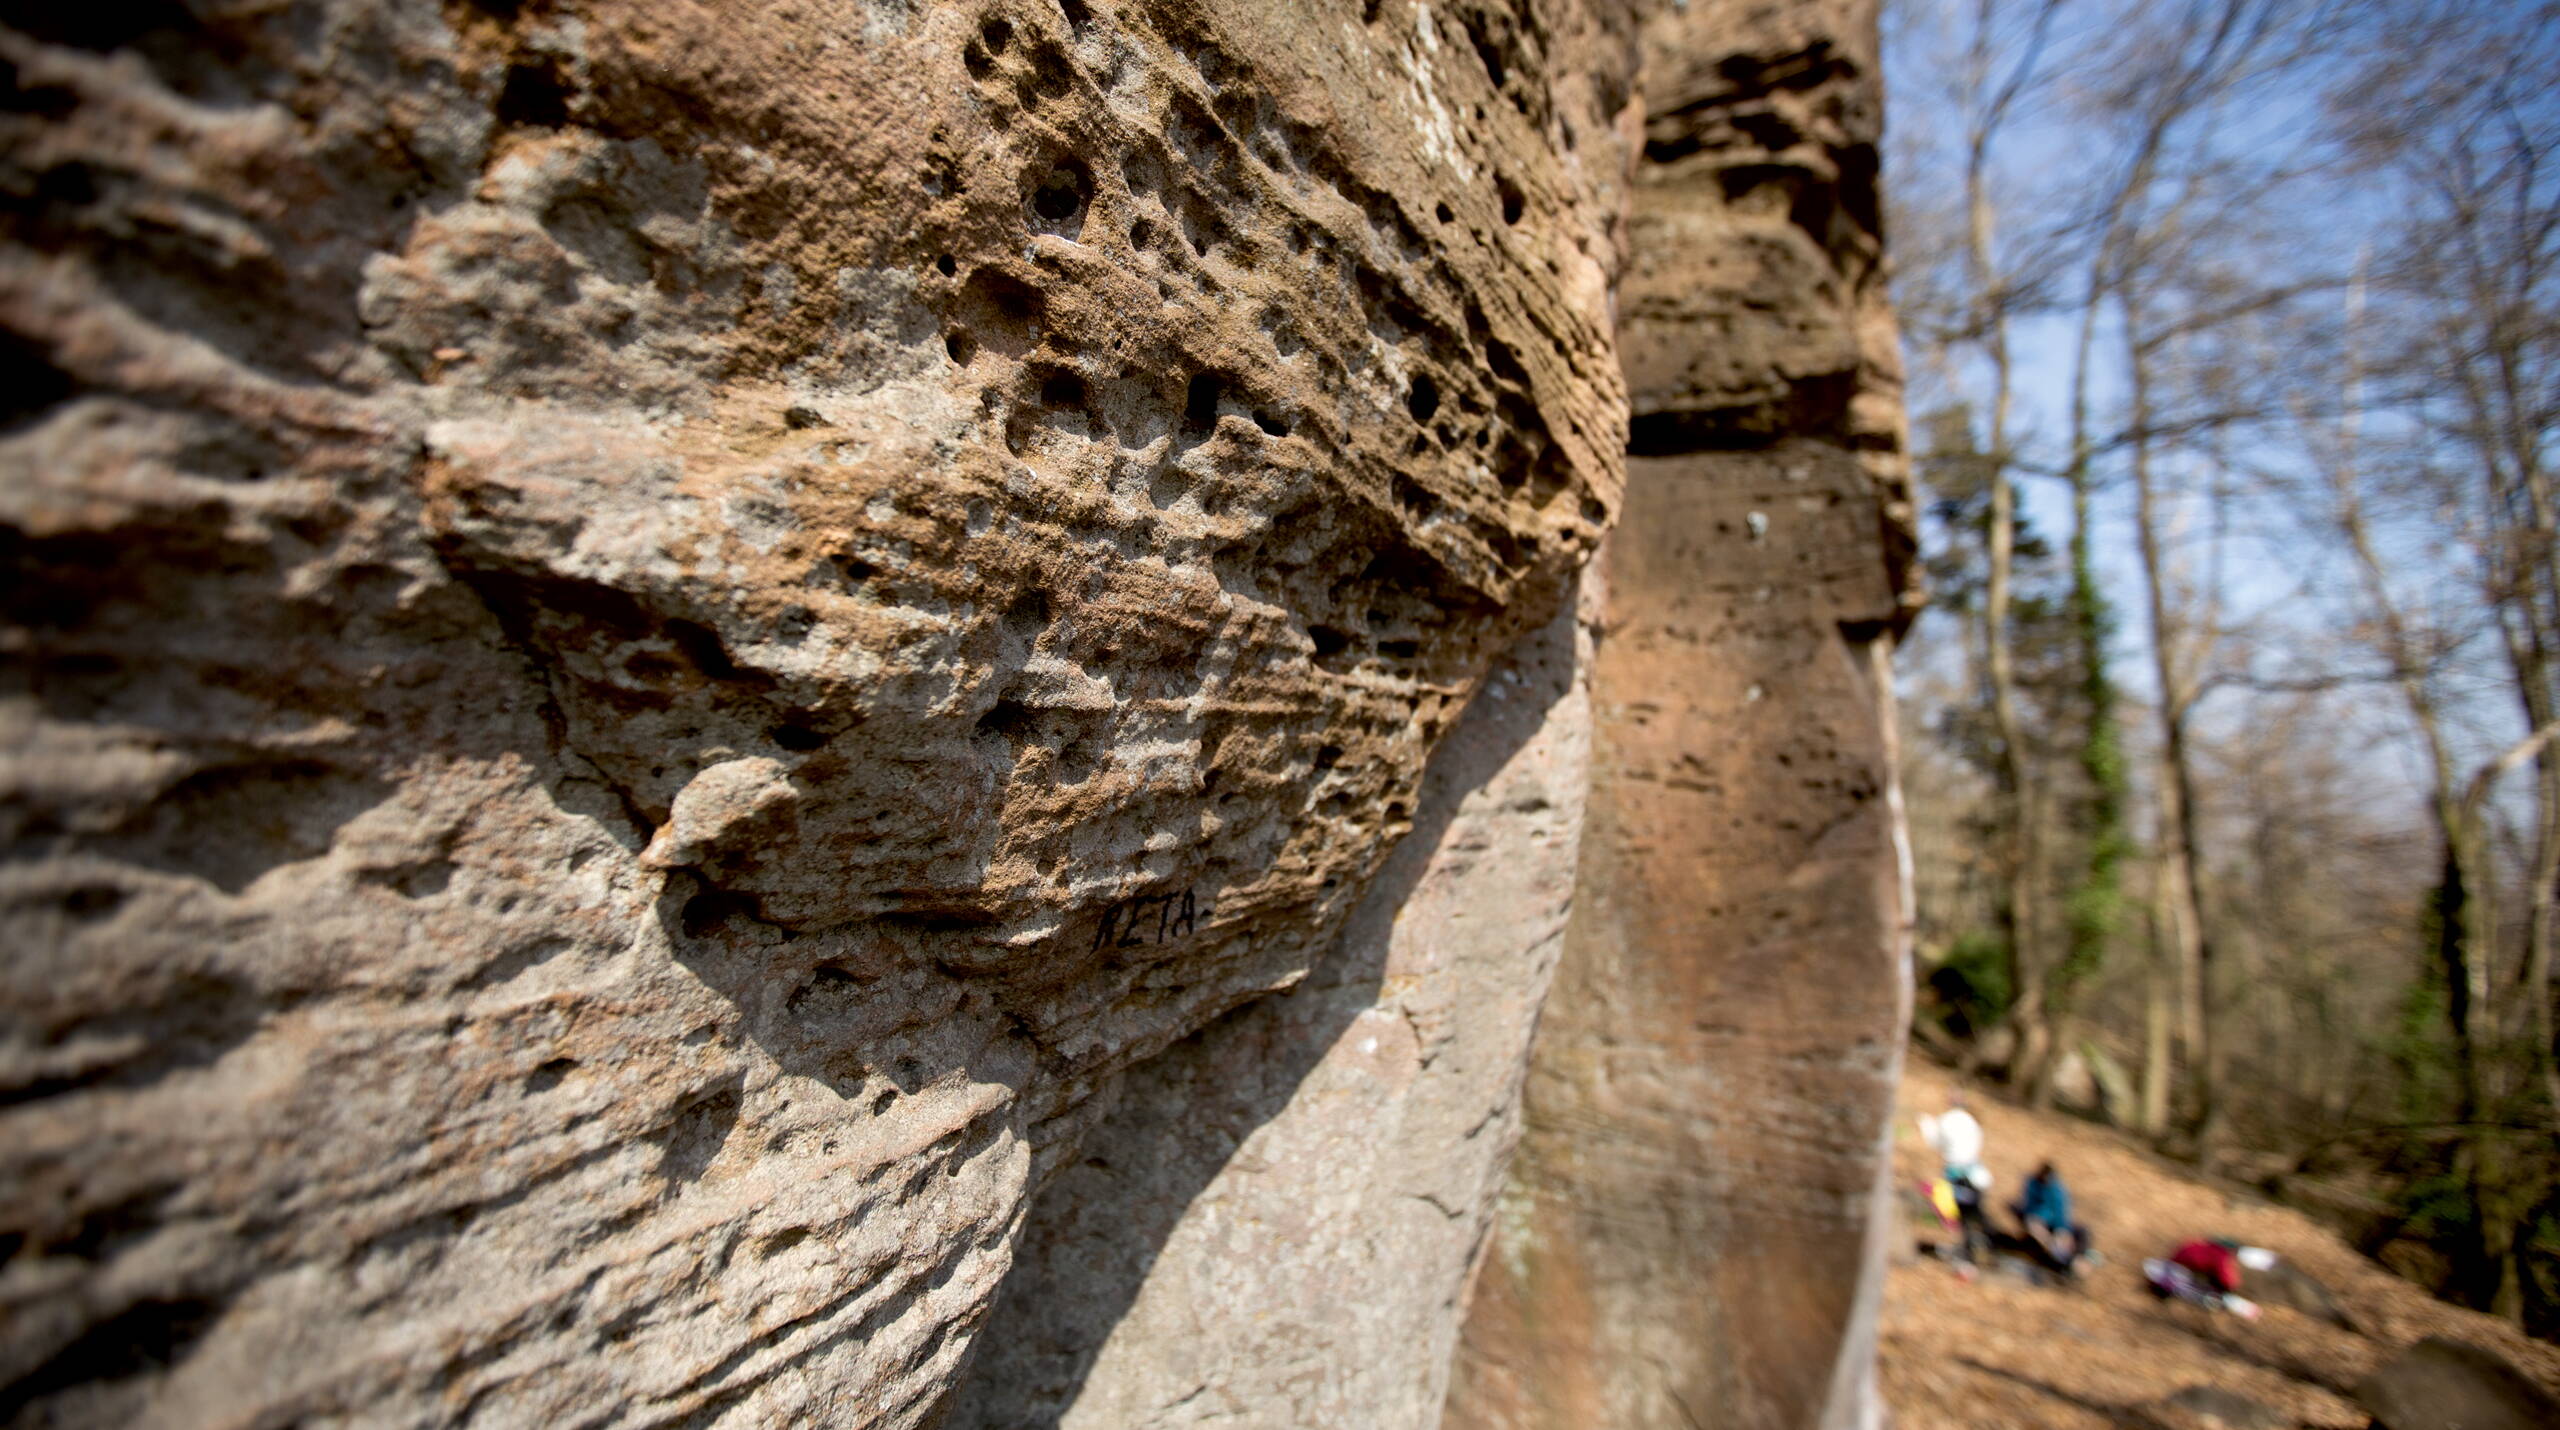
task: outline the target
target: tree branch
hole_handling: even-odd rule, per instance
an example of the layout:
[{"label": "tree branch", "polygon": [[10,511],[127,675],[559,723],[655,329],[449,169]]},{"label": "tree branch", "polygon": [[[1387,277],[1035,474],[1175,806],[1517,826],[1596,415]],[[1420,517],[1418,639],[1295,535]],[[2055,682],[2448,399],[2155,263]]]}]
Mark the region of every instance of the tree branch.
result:
[{"label": "tree branch", "polygon": [[2534,756],[2556,736],[2560,736],[2560,719],[2542,726],[2512,745],[2495,759],[2482,766],[2474,775],[2463,797],[2461,808],[2466,822],[2475,817],[2479,808],[2498,779]]}]

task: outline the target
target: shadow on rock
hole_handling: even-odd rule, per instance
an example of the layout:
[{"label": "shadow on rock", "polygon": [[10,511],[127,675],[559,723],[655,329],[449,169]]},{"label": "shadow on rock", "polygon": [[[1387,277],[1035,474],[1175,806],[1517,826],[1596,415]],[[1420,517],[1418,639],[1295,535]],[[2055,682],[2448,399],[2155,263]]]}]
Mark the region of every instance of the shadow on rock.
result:
[{"label": "shadow on rock", "polygon": [[[1247,1004],[1128,1072],[1110,1094],[1113,1104],[1033,1204],[1010,1275],[961,1386],[946,1405],[945,1430],[1016,1430],[1057,1425],[1075,1408],[1106,1347],[1197,1202],[1236,1162],[1250,1137],[1284,1109],[1359,1017],[1379,1005],[1396,917],[1445,848],[1462,805],[1538,733],[1571,680],[1531,679],[1504,701],[1478,696],[1426,769],[1412,831],[1385,863],[1336,946],[1296,989]],[[1248,1214],[1217,1226],[1221,1255],[1241,1259],[1288,1252]],[[1501,671],[1561,652],[1559,665],[1571,669],[1570,614],[1524,641]],[[1198,1346],[1202,1375],[1214,1382],[1219,1345]]]}]

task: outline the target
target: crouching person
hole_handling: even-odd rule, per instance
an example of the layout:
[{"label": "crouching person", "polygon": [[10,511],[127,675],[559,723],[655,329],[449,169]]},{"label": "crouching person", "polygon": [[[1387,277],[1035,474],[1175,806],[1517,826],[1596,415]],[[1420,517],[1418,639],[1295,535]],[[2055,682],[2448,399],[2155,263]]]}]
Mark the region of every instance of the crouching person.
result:
[{"label": "crouching person", "polygon": [[2037,1167],[2023,1186],[2020,1200],[2010,1207],[2025,1240],[2032,1244],[2039,1259],[2047,1268],[2064,1274],[2077,1274],[2091,1243],[2086,1228],[2073,1220],[2069,1193],[2053,1164],[2048,1160]]}]

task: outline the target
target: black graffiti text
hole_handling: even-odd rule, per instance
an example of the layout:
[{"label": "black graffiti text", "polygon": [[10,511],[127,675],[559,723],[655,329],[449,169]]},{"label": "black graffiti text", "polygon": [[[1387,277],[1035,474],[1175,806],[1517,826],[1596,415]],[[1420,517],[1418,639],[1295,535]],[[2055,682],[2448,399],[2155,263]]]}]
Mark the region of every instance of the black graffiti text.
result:
[{"label": "black graffiti text", "polygon": [[1201,910],[1190,888],[1177,893],[1141,896],[1107,908],[1098,924],[1089,952],[1109,947],[1130,947],[1164,943],[1188,936],[1196,929]]}]

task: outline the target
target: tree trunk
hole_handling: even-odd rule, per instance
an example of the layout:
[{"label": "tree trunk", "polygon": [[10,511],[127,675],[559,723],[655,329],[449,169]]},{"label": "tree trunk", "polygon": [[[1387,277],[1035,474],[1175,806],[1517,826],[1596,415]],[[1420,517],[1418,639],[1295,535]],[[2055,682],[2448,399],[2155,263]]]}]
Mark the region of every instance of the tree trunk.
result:
[{"label": "tree trunk", "polygon": [[[2402,608],[2394,598],[2361,499],[2355,447],[2362,399],[2354,336],[2362,304],[2362,272],[2349,289],[2347,319],[2349,338],[2341,454],[2332,478],[2337,519],[2382,632],[2382,651],[2430,762],[2434,785],[2431,804],[2440,842],[2440,871],[2432,909],[2435,959],[2447,994],[2447,1019],[2456,1057],[2458,1122],[2479,1122],[2489,1101],[2474,1021],[2487,992],[2479,936],[2486,908],[2471,893],[2481,852],[2476,834],[2477,808],[2498,765],[2485,768],[2468,798],[2458,788],[2456,765],[2426,665]],[[2502,1227],[2503,1161],[2490,1130],[2469,1126],[2456,1149],[2453,1171],[2465,1188],[2472,1220],[2471,1246],[2464,1248],[2463,1297],[2482,1309],[2517,1300],[2521,1290],[2510,1278],[2514,1260],[2512,1223]],[[2521,744],[2517,749],[2530,756],[2535,747]]]},{"label": "tree trunk", "polygon": [[2454,1042],[2459,1082],[2457,1120],[2468,1126],[2456,1154],[2454,1171],[2465,1187],[2471,1218],[2469,1245],[2462,1248],[2460,1276],[2464,1301],[2521,1324],[2521,1285],[2516,1279],[2514,1217],[2508,1212],[2504,1142],[2496,1129],[2476,1125],[2485,1122],[2491,1105],[2480,1048],[2480,960],[2475,942],[2483,902],[2470,897],[2470,869],[2477,866],[2479,853],[2462,811],[2450,801],[2439,801],[2444,850],[2435,910],[2438,953],[2448,997],[2448,1018]]},{"label": "tree trunk", "polygon": [[2201,1159],[2210,1163],[2220,1131],[2218,1071],[2210,1006],[2211,947],[2205,931],[2193,823],[2193,785],[2185,726],[2192,695],[2177,658],[2178,632],[2170,606],[2167,569],[2161,543],[2158,492],[2151,460],[2148,351],[2143,341],[2137,306],[2128,295],[2126,303],[2127,352],[2133,438],[2130,455],[2135,490],[2137,543],[2145,581],[2161,740],[2161,771],[2154,783],[2158,816],[2159,880],[2180,979],[2180,1035],[2186,1069],[2186,1121]]},{"label": "tree trunk", "polygon": [[2151,916],[2150,958],[2145,973],[2145,1042],[2139,1130],[2155,1142],[2166,1134],[2174,1086],[2173,1057],[2174,988],[2169,943],[2165,936],[2165,907],[2155,891]]},{"label": "tree trunk", "polygon": [[[1979,308],[1978,325],[1993,382],[1985,444],[1989,504],[1985,606],[1986,663],[1998,746],[1996,798],[2000,801],[2008,878],[2006,917],[2009,924],[2010,1024],[2017,1035],[2008,1077],[2032,1089],[2038,1081],[2049,1044],[2036,882],[2040,865],[2022,728],[2017,709],[2015,668],[2010,621],[2016,533],[2015,496],[2008,465],[2008,425],[2013,383],[2007,331],[2006,295],[1998,291],[1993,215],[1987,172],[1991,132],[1987,125],[1974,131],[1966,173],[1969,271]],[[1981,34],[1989,35],[1987,9],[1978,19]]]},{"label": "tree trunk", "polygon": [[2536,1072],[2544,1100],[2544,1111],[2555,1131],[2560,1133],[2560,1031],[2555,1031],[2552,973],[2555,922],[2560,920],[2560,760],[2547,753],[2538,761],[2536,850],[2526,956],[2520,990],[2525,1001]]},{"label": "tree trunk", "polygon": [[[2533,860],[2527,875],[2526,939],[2514,987],[2523,1005],[2521,1036],[2527,1044],[2533,1085],[2542,1098],[2543,1114],[2560,1131],[2560,1043],[2556,1043],[2550,985],[2553,945],[2560,917],[2560,797],[2560,758],[2547,749],[2536,756]],[[2510,667],[2530,729],[2542,729],[2559,714],[2550,682],[2550,658],[2541,628],[2543,573],[2529,566],[2513,573],[2523,609],[2502,620]]]}]

